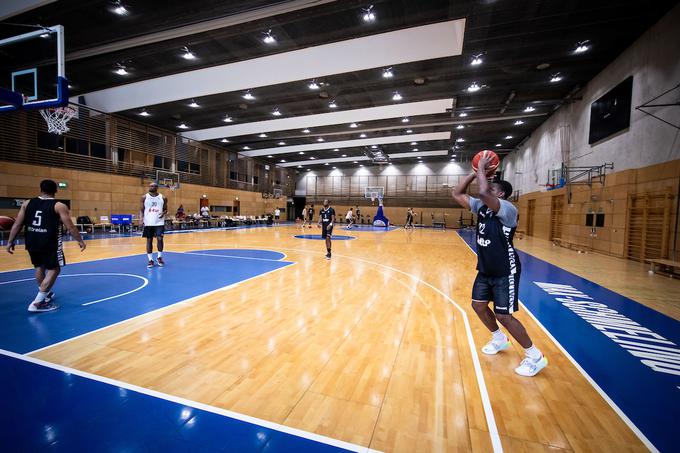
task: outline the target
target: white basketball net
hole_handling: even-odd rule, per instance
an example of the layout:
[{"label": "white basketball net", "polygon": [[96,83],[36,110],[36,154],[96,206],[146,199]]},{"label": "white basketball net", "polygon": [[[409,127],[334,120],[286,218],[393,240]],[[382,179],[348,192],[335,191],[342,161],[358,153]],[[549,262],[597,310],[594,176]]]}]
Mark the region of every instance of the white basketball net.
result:
[{"label": "white basketball net", "polygon": [[68,107],[59,107],[40,110],[41,115],[45,120],[47,124],[49,133],[54,133],[60,135],[69,131],[67,123],[76,113],[76,109],[66,106]]}]

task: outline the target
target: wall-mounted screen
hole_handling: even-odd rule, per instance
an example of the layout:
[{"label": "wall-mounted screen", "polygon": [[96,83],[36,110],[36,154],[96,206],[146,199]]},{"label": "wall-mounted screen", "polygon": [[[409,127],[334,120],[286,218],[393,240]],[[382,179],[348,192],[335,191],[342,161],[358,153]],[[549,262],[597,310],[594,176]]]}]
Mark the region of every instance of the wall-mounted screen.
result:
[{"label": "wall-mounted screen", "polygon": [[626,79],[607,93],[591,104],[590,123],[589,140],[589,144],[593,144],[629,127],[630,123],[631,102],[633,81],[633,76]]}]

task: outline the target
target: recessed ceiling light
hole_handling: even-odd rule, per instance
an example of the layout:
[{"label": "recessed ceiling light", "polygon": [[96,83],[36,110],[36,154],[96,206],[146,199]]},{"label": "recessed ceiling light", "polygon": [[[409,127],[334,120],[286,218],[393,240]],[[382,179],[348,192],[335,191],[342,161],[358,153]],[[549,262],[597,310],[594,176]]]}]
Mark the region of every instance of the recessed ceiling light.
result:
[{"label": "recessed ceiling light", "polygon": [[298,165],[297,168],[302,168],[302,165]]},{"label": "recessed ceiling light", "polygon": [[387,79],[392,78],[393,78],[394,75],[391,67],[383,70],[382,77]]},{"label": "recessed ceiling light", "polygon": [[119,75],[128,75],[129,73],[124,65],[120,63],[117,63],[114,72]]},{"label": "recessed ceiling light", "polygon": [[182,123],[177,126],[177,127],[181,129],[188,129],[188,126],[184,123]]},{"label": "recessed ceiling light", "polygon": [[371,149],[377,149],[377,145],[371,145]]},{"label": "recessed ceiling light", "polygon": [[524,124],[524,121],[520,120],[518,120],[514,122],[514,125],[520,125]]},{"label": "recessed ceiling light", "polygon": [[334,148],[333,151],[337,152],[338,150],[339,152],[339,148]]},{"label": "recessed ceiling light", "polygon": [[368,8],[364,8],[363,11],[362,18],[364,22],[369,23],[373,22],[376,20],[376,16],[374,12],[373,11],[374,6],[370,5]]},{"label": "recessed ceiling light", "polygon": [[335,166],[331,167],[334,169],[337,169],[337,167]]},{"label": "recessed ceiling light", "polygon": [[272,115],[277,116],[281,116],[281,113],[278,108],[276,108],[272,111]]},{"label": "recessed ceiling light", "polygon": [[482,58],[482,54],[480,54],[473,56],[473,57],[470,64],[473,66],[477,66],[482,64],[483,62]]},{"label": "recessed ceiling light", "polygon": [[574,53],[578,54],[586,52],[590,49],[589,40],[588,40],[577,43]]},{"label": "recessed ceiling light", "polygon": [[357,164],[359,162],[357,161],[353,161],[354,164]]},{"label": "recessed ceiling light", "polygon": [[269,155],[266,157],[270,158],[273,158],[273,155]]},{"label": "recessed ceiling light", "polygon": [[287,144],[283,141],[281,141],[277,143],[279,144],[277,145],[282,146]]},{"label": "recessed ceiling light", "polygon": [[272,44],[276,43],[276,39],[274,35],[272,33],[271,29],[266,32],[263,33],[264,35],[263,39],[262,39],[264,43],[268,44]]},{"label": "recessed ceiling light", "polygon": [[114,4],[113,12],[116,14],[123,16],[123,15],[127,15],[129,12],[125,6],[118,0]]},{"label": "recessed ceiling light", "polygon": [[308,172],[312,170],[310,169],[305,170]]},{"label": "recessed ceiling light", "polygon": [[320,142],[324,142],[324,139],[321,137],[320,137],[315,141]]},{"label": "recessed ceiling light", "polygon": [[404,123],[408,123],[410,121],[408,117],[403,117],[405,118],[402,118],[401,122]]},{"label": "recessed ceiling light", "polygon": [[499,147],[503,146],[501,145],[503,144],[498,143],[494,146]]},{"label": "recessed ceiling light", "polygon": [[316,81],[314,80],[313,80],[308,84],[308,88],[313,90],[317,90],[320,88]]},{"label": "recessed ceiling light", "polygon": [[365,138],[367,137],[365,133],[361,133],[363,134],[360,134],[360,138]]},{"label": "recessed ceiling light", "polygon": [[42,34],[41,33],[40,38],[46,39],[50,37],[50,32],[46,32]]},{"label": "recessed ceiling light", "polygon": [[456,141],[457,142],[464,142],[465,140],[464,138],[460,137],[461,138],[457,138]]},{"label": "recessed ceiling light", "polygon": [[458,129],[464,129],[465,127],[464,125],[460,124],[455,128]]},{"label": "recessed ceiling light", "polygon": [[393,165],[393,163],[392,162],[388,162],[388,165]]},{"label": "recessed ceiling light", "polygon": [[346,156],[348,155],[344,154],[340,157],[348,157]]},{"label": "recessed ceiling light", "polygon": [[392,100],[397,101],[399,101],[403,99],[403,98],[399,92],[396,91],[393,93]]},{"label": "recessed ceiling light", "polygon": [[226,138],[224,138],[220,141],[223,143],[229,143],[229,140]]},{"label": "recessed ceiling light", "polygon": [[524,110],[524,112],[531,112],[535,111],[535,108],[531,106],[527,106]]},{"label": "recessed ceiling light", "polygon": [[248,150],[252,149],[248,146],[243,146],[242,150],[243,149],[244,150]]},{"label": "recessed ceiling light", "polygon": [[196,55],[187,48],[186,46],[181,49],[183,51],[182,58],[186,59],[187,60],[192,60],[196,59]]},{"label": "recessed ceiling light", "polygon": [[413,148],[412,150],[413,152],[417,152],[418,150],[418,148]]},{"label": "recessed ceiling light", "polygon": [[280,160],[281,163],[285,163],[287,161],[283,159]]},{"label": "recessed ceiling light", "polygon": [[536,67],[537,70],[542,70],[546,69],[550,67],[550,64],[548,63],[540,63],[542,64],[538,64]]},{"label": "recessed ceiling light", "polygon": [[315,160],[316,158],[312,156],[311,158],[310,156],[310,160]]},{"label": "recessed ceiling light", "polygon": [[453,154],[452,157],[455,158],[456,156],[456,154]]},{"label": "recessed ceiling light", "polygon": [[305,129],[301,131],[306,134],[310,133],[310,130],[309,129]]},{"label": "recessed ceiling light", "polygon": [[302,152],[297,153],[300,155],[304,155],[305,153],[301,151]]},{"label": "recessed ceiling light", "polygon": [[337,104],[335,100],[333,100],[328,104],[329,108],[337,108]]},{"label": "recessed ceiling light", "polygon": [[323,164],[326,166],[327,166],[330,164],[328,163]]},{"label": "recessed ceiling light", "polygon": [[269,136],[265,133],[262,133],[258,135],[258,137],[263,138],[265,138]]},{"label": "recessed ceiling light", "polygon": [[467,88],[467,92],[471,93],[479,91],[482,88],[475,82],[474,82]]},{"label": "recessed ceiling light", "polygon": [[422,159],[422,157],[420,156],[418,156],[417,159]]},{"label": "recessed ceiling light", "polygon": [[254,100],[255,98],[255,97],[251,92],[251,90],[247,90],[241,97],[247,100]]},{"label": "recessed ceiling light", "polygon": [[364,165],[362,164],[358,165],[361,167],[364,167]]},{"label": "recessed ceiling light", "polygon": [[227,114],[223,120],[223,122],[229,123],[233,122],[233,118],[228,115]]},{"label": "recessed ceiling light", "polygon": [[348,126],[351,128],[357,128],[358,126],[357,124],[353,122],[354,123],[352,123]]},{"label": "recessed ceiling light", "polygon": [[512,135],[509,135],[505,136],[505,139],[512,139],[513,137]]},{"label": "recessed ceiling light", "polygon": [[409,144],[413,146],[418,144],[417,143],[416,141],[415,141],[413,141]]},{"label": "recessed ceiling light", "polygon": [[141,116],[146,117],[150,116],[150,113],[145,109],[144,109],[138,114]]},{"label": "recessed ceiling light", "polygon": [[187,105],[190,107],[195,108],[201,107],[200,106],[196,101],[192,99],[191,103]]},{"label": "recessed ceiling light", "polygon": [[408,134],[411,134],[413,131],[411,129],[407,129],[405,132]]},{"label": "recessed ceiling light", "polygon": [[550,80],[551,83],[555,83],[561,81],[563,77],[562,77],[560,73],[557,73],[553,75]]},{"label": "recessed ceiling light", "polygon": [[459,115],[459,117],[467,117],[468,115],[469,114],[465,112],[461,112]]}]

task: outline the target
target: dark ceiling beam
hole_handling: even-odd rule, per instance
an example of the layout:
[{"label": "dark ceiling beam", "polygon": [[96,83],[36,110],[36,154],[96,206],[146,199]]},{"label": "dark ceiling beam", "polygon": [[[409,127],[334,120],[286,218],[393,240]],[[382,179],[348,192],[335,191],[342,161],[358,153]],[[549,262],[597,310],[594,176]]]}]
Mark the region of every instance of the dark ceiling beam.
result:
[{"label": "dark ceiling beam", "polygon": [[66,61],[72,61],[146,45],[229,27],[272,17],[312,7],[335,2],[337,0],[294,0],[220,18],[197,23],[111,43],[66,54]]}]

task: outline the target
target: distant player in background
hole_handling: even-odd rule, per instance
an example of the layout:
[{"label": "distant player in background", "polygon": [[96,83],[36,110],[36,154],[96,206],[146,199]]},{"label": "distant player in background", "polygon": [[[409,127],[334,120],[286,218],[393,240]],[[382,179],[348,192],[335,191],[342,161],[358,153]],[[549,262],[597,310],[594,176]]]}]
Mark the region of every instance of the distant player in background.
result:
[{"label": "distant player in background", "polygon": [[[467,176],[453,191],[453,197],[460,205],[469,209],[478,216],[476,236],[478,259],[477,269],[478,273],[473,285],[472,294],[472,306],[482,322],[492,332],[492,340],[481,349],[484,354],[494,355],[510,347],[507,336],[500,330],[497,321],[503,325],[517,342],[525,349],[525,357],[514,371],[523,376],[534,376],[547,366],[547,360],[533,343],[522,323],[513,316],[513,312],[518,310],[518,295],[521,267],[519,257],[513,246],[513,238],[517,224],[517,208],[506,199],[512,194],[512,185],[506,181],[489,182],[487,174],[488,158],[482,157],[478,163],[477,174],[473,173]],[[476,177],[479,185],[479,200],[466,194],[468,186]],[[489,309],[488,305],[491,300],[494,304],[494,313]]]},{"label": "distant player in background", "polygon": [[413,223],[413,219],[414,215],[413,208],[408,208],[406,222],[404,228],[407,229],[411,228],[410,229],[414,228]]},{"label": "distant player in background", "polygon": [[363,223],[359,206],[357,204],[355,207],[356,222],[354,222],[358,225],[359,223]]},{"label": "distant player in background", "polygon": [[158,183],[152,182],[149,186],[148,192],[141,197],[140,214],[142,221],[143,231],[142,236],[146,238],[147,244],[147,255],[148,261],[147,268],[153,268],[155,264],[153,258],[153,238],[156,237],[158,253],[157,262],[159,267],[164,267],[164,262],[162,256],[164,246],[163,241],[165,218],[168,206],[167,199],[162,195],[158,193]]},{"label": "distant player in background", "polygon": [[301,214],[302,224],[301,222],[301,227],[304,229],[306,223],[307,215],[307,205],[305,203],[305,205],[302,209]]},{"label": "distant player in background", "polygon": [[15,222],[10,232],[6,249],[8,253],[13,254],[15,245],[15,240],[21,228],[25,225],[25,245],[35,269],[35,277],[38,284],[38,292],[34,301],[29,304],[28,312],[45,312],[54,310],[59,307],[51,301],[55,296],[51,290],[65,262],[62,246],[62,226],[65,226],[80,246],[81,251],[85,251],[86,245],[72,221],[68,207],[54,198],[58,188],[56,182],[51,180],[43,180],[40,184],[40,195],[23,203]]},{"label": "distant player in background", "polygon": [[329,260],[331,259],[331,240],[332,232],[335,221],[335,211],[331,206],[330,208],[329,200],[325,199],[323,203],[323,207],[320,211],[319,217],[318,226],[322,228],[322,238],[325,239],[326,247],[327,250],[326,259]]},{"label": "distant player in background", "polygon": [[314,208],[314,204],[312,203],[308,209],[308,218],[309,228],[311,229],[312,227],[313,219],[315,212]]},{"label": "distant player in background", "polygon": [[354,220],[353,208],[350,207],[346,215],[346,218],[345,218],[348,224],[346,228],[351,230]]},{"label": "distant player in background", "polygon": [[274,223],[275,225],[279,225],[279,221],[281,212],[279,208],[277,207],[274,212]]}]

